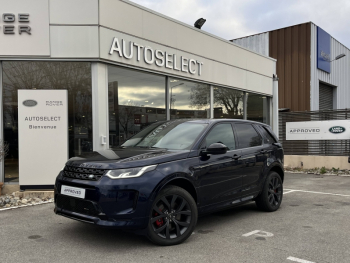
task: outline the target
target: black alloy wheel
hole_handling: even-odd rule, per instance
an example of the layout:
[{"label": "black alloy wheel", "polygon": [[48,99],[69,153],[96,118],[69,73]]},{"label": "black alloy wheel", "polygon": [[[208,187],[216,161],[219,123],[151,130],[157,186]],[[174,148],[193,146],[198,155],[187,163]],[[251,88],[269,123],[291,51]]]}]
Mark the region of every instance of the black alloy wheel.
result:
[{"label": "black alloy wheel", "polygon": [[258,208],[264,211],[272,212],[277,210],[280,206],[282,202],[283,194],[283,184],[281,178],[279,174],[275,172],[271,172],[267,177],[263,188],[261,192],[255,201]]},{"label": "black alloy wheel", "polygon": [[279,206],[277,205],[281,202],[282,196],[282,183],[279,177],[272,177],[270,180],[269,184],[268,199],[269,202],[271,206]]},{"label": "black alloy wheel", "polygon": [[159,245],[173,245],[181,243],[191,235],[197,222],[197,209],[196,204],[192,197],[188,192],[181,188],[176,186],[169,186],[160,192],[153,204],[148,229],[148,238],[153,242]]}]

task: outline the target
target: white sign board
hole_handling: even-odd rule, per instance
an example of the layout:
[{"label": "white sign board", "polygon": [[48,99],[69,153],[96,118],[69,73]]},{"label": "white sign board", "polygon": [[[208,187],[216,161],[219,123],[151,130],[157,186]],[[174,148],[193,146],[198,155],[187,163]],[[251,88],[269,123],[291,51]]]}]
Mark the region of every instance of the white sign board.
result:
[{"label": "white sign board", "polygon": [[18,109],[19,153],[19,185],[53,185],[56,177],[64,165],[68,158],[68,119],[67,90],[18,90]]},{"label": "white sign board", "polygon": [[0,0],[0,56],[50,56],[50,38],[49,15],[49,0],[37,0],[33,1],[27,0]]},{"label": "white sign board", "polygon": [[350,140],[350,120],[333,120],[331,121],[319,121],[297,122],[286,122],[286,140]]}]

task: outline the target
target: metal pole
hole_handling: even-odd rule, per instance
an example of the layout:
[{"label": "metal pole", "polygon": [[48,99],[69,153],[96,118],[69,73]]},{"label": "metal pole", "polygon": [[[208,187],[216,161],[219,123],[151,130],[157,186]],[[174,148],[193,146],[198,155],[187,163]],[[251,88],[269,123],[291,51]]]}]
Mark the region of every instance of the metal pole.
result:
[{"label": "metal pole", "polygon": [[170,86],[169,83],[169,77],[166,76],[166,120],[170,120],[171,116],[170,115],[170,98],[171,100],[170,96],[169,87]]},{"label": "metal pole", "polygon": [[248,97],[246,92],[244,92],[243,99],[243,119],[246,120],[247,120],[247,97]]},{"label": "metal pole", "polygon": [[[0,140],[4,140],[3,131],[3,93],[3,83],[2,78],[3,72],[2,65],[2,61],[0,61]],[[4,174],[4,164],[5,160],[3,159],[0,163],[0,182],[4,182],[5,177]]]},{"label": "metal pole", "polygon": [[272,126],[273,130],[277,137],[279,137],[279,121],[278,102],[278,79],[277,75],[274,74],[273,77],[273,110],[273,119]]},{"label": "metal pole", "polygon": [[214,117],[214,88],[211,84],[210,89],[210,118],[213,119]]}]

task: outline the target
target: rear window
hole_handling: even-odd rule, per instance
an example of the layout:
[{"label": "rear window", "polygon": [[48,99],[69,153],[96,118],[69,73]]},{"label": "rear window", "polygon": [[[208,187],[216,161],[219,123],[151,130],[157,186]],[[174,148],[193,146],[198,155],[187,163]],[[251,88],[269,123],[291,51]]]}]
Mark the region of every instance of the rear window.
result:
[{"label": "rear window", "polygon": [[236,130],[239,142],[239,148],[246,148],[258,146],[262,145],[262,138],[251,124],[235,124],[235,130]]},{"label": "rear window", "polygon": [[271,135],[269,131],[266,127],[260,126],[262,132],[264,136],[264,143],[267,144],[271,144],[277,142],[275,138]]}]

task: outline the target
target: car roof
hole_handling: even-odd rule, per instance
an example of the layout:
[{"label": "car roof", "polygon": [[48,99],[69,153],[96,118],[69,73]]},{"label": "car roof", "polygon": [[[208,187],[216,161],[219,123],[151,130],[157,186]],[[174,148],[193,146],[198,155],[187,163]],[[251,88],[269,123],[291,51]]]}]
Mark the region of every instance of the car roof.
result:
[{"label": "car roof", "polygon": [[[267,124],[259,122],[247,120],[237,119],[176,119],[177,122],[178,121],[182,123],[187,122],[196,123],[200,123],[211,124],[221,122],[239,122],[246,123],[257,124],[261,125],[268,126]],[[171,121],[175,121],[176,120],[171,120]]]}]

